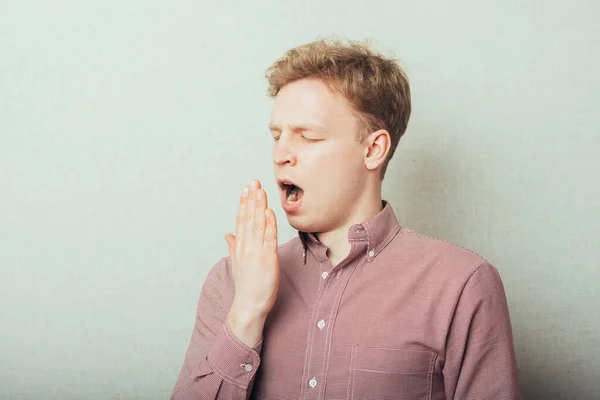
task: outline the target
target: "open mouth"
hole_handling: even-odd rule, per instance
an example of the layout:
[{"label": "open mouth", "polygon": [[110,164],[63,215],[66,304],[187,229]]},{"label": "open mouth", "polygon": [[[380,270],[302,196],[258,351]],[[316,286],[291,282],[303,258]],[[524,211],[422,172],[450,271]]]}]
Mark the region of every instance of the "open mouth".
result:
[{"label": "open mouth", "polygon": [[289,204],[293,204],[297,201],[303,196],[303,190],[297,186],[293,184],[284,184],[284,187],[286,195],[286,202]]},{"label": "open mouth", "polygon": [[278,181],[280,188],[282,192],[282,201],[288,204],[288,205],[292,205],[299,201],[302,197],[304,193],[303,189],[296,185],[293,181],[286,179]]}]

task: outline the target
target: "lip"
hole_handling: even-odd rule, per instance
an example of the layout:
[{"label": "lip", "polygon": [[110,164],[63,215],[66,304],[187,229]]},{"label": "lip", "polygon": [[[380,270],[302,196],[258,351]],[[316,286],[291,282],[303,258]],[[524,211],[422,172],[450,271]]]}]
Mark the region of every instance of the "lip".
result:
[{"label": "lip", "polygon": [[300,188],[302,188],[300,186],[296,184],[293,180],[285,178],[279,178],[281,179],[277,179],[277,181],[279,188],[283,191],[287,190],[286,189],[285,185],[294,185]]}]

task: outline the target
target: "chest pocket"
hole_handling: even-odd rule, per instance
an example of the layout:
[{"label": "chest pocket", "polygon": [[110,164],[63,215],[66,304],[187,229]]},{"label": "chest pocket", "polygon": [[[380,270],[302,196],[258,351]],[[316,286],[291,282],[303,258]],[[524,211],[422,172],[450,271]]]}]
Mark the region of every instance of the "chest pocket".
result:
[{"label": "chest pocket", "polygon": [[431,390],[436,353],[427,351],[403,350],[353,345],[350,365],[348,389],[348,399],[358,399],[363,400],[370,399],[431,400]]}]

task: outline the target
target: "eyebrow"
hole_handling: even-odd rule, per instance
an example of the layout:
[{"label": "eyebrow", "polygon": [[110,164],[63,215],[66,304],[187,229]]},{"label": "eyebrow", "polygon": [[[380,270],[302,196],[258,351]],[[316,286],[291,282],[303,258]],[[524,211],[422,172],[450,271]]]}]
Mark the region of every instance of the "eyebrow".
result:
[{"label": "eyebrow", "polygon": [[[307,131],[325,131],[324,127],[320,125],[316,124],[301,124],[299,125],[289,125],[292,131],[296,132]],[[281,131],[281,129],[280,125],[271,123],[269,125],[269,129],[272,130],[276,130]]]}]

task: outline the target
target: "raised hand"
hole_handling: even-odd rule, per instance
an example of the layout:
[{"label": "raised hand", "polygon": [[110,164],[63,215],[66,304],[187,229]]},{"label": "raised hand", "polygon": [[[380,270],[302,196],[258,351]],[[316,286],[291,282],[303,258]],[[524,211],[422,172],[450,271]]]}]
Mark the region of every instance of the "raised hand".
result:
[{"label": "raised hand", "polygon": [[226,234],[225,238],[228,244],[229,252],[231,258],[235,285],[235,295],[231,309],[228,316],[228,322],[233,333],[246,345],[253,347],[260,342],[266,317],[274,305],[279,286],[280,276],[280,270],[277,249],[277,225],[274,211],[268,208],[267,197],[258,180],[253,180],[251,187],[244,187],[241,197],[236,222],[236,235]]}]

